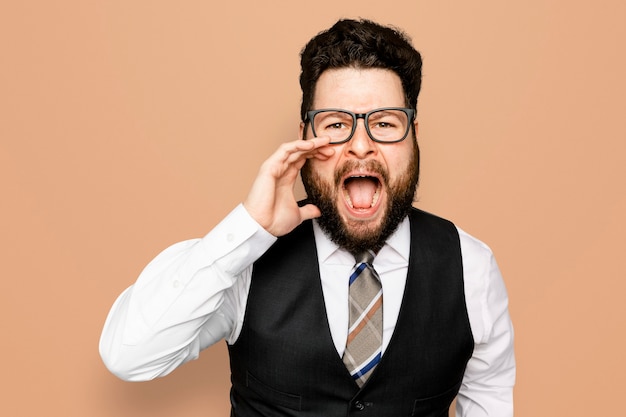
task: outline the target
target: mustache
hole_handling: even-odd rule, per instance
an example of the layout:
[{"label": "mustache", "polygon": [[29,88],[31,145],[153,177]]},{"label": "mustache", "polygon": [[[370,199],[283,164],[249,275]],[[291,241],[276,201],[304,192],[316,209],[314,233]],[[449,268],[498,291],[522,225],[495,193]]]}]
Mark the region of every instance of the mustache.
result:
[{"label": "mustache", "polygon": [[381,178],[383,183],[387,186],[389,185],[389,176],[388,172],[385,168],[379,161],[375,160],[358,161],[352,160],[348,160],[339,167],[335,172],[334,181],[336,188],[340,185],[342,180],[345,175],[352,171],[357,171],[361,170],[378,174]]}]

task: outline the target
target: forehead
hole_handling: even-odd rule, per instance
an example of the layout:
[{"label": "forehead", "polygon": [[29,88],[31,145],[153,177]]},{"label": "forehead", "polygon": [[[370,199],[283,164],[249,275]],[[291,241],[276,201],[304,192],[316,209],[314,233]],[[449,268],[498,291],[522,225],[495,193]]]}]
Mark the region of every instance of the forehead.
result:
[{"label": "forehead", "polygon": [[313,105],[313,109],[330,108],[340,108],[358,112],[365,112],[372,109],[382,107],[403,107],[405,103],[405,97],[401,81],[398,75],[391,70],[375,68],[343,68],[326,70],[320,76],[316,84]]}]

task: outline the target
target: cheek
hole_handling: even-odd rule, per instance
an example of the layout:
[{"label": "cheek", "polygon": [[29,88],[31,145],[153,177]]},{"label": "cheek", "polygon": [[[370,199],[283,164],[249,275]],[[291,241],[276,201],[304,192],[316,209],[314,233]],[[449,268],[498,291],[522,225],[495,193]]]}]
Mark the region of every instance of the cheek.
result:
[{"label": "cheek", "polygon": [[394,149],[389,149],[389,151],[384,153],[384,157],[385,163],[391,182],[393,182],[406,173],[410,169],[410,165],[414,159],[411,155],[415,152],[412,146],[410,147],[405,147]]},{"label": "cheek", "polygon": [[334,170],[326,163],[313,163],[310,167],[311,171],[316,179],[320,186],[328,187],[329,191],[335,189],[334,178]]},{"label": "cheek", "polygon": [[339,165],[340,159],[339,149],[338,148],[333,156],[326,160],[320,160],[313,158],[309,159],[309,163],[311,170],[317,174],[318,176],[326,181],[333,181],[335,173]]}]

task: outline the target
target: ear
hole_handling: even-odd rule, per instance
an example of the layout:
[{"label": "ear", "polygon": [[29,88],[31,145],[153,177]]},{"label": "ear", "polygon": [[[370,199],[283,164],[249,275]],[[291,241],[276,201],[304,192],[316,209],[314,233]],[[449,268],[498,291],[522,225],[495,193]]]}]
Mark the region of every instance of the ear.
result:
[{"label": "ear", "polygon": [[418,133],[418,122],[416,118],[413,123],[414,123],[414,129],[415,135],[415,139],[417,139]]},{"label": "ear", "polygon": [[306,125],[304,122],[300,122],[299,129],[299,139],[301,140],[305,139],[305,129]]}]

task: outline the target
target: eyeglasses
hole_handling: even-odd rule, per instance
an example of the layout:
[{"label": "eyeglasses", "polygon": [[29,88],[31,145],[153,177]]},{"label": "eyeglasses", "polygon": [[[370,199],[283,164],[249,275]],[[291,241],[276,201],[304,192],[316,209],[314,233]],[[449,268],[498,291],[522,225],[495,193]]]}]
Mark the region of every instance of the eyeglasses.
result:
[{"label": "eyeglasses", "polygon": [[313,136],[327,136],[331,138],[330,144],[340,144],[349,141],[355,133],[358,119],[363,119],[366,131],[372,140],[381,143],[389,143],[400,142],[406,138],[415,116],[415,110],[409,108],[387,107],[372,110],[366,113],[354,113],[350,111],[341,109],[328,109],[312,110],[307,112],[305,122],[311,122]]}]

